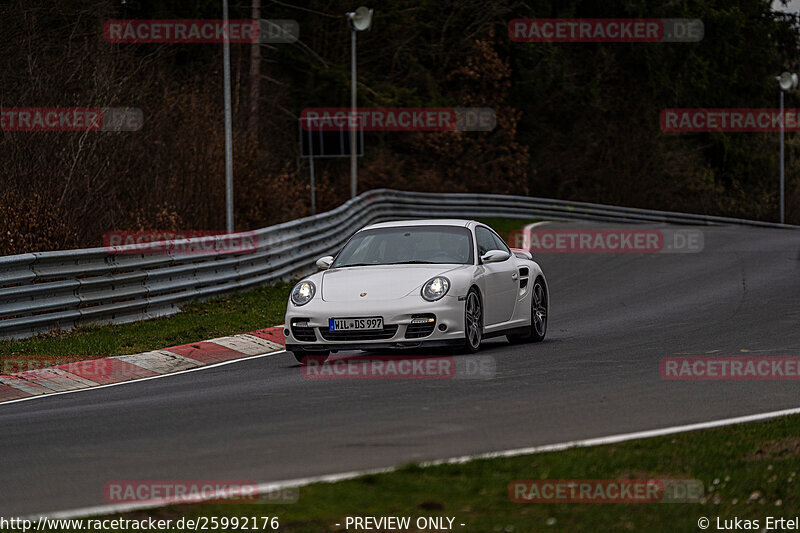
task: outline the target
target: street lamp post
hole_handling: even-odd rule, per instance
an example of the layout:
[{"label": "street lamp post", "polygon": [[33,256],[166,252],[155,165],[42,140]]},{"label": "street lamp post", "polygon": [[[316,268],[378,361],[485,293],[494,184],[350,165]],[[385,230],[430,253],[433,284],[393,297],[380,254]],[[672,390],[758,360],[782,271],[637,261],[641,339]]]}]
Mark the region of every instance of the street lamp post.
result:
[{"label": "street lamp post", "polygon": [[230,30],[228,26],[228,0],[223,0],[223,22],[224,26],[223,59],[224,93],[224,110],[225,140],[226,212],[226,229],[228,233],[232,233],[234,229],[233,191],[232,126],[230,62]]},{"label": "street lamp post", "polygon": [[356,33],[370,28],[373,10],[362,6],[352,12],[346,13],[351,30],[351,121],[349,121],[350,138],[351,180],[350,186],[351,190],[351,198],[357,196],[357,153],[356,138],[357,134],[356,127],[357,121],[356,82]]},{"label": "street lamp post", "polygon": [[785,128],[784,105],[784,93],[789,90],[796,88],[798,85],[798,75],[794,73],[784,72],[781,75],[776,77],[781,90],[780,93],[780,222],[782,225],[785,221],[784,210],[784,191],[785,187],[784,172],[784,134]]}]

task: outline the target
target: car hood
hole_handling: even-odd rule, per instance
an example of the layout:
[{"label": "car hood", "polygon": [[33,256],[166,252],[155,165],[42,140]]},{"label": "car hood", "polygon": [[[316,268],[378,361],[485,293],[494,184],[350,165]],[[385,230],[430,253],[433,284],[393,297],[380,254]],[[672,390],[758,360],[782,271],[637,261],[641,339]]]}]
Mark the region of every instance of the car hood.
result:
[{"label": "car hood", "polygon": [[373,301],[398,299],[419,290],[424,283],[431,278],[438,275],[445,275],[449,272],[467,267],[468,265],[393,265],[380,265],[339,268],[323,272],[322,278],[322,287],[321,294],[324,301],[336,302],[353,301]]}]

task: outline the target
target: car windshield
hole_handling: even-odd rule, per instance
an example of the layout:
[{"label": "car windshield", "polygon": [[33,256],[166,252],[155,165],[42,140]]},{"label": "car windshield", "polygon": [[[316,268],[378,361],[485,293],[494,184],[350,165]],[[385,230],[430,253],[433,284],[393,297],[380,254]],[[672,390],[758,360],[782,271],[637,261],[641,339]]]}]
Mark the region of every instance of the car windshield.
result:
[{"label": "car windshield", "polygon": [[400,264],[473,264],[473,250],[471,233],[467,228],[454,226],[417,226],[415,227],[400,227],[380,228],[362,231],[351,238],[339,254],[331,268],[354,266]]}]

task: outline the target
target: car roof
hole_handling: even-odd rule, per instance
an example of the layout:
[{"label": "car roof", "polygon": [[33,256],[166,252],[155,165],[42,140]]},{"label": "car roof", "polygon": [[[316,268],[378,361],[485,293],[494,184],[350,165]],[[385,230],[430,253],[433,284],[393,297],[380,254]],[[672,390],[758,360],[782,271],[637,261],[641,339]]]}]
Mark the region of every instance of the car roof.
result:
[{"label": "car roof", "polygon": [[470,227],[479,223],[474,221],[465,219],[417,219],[415,220],[404,220],[376,223],[362,228],[362,230],[381,228],[399,227],[422,226],[447,226]]}]

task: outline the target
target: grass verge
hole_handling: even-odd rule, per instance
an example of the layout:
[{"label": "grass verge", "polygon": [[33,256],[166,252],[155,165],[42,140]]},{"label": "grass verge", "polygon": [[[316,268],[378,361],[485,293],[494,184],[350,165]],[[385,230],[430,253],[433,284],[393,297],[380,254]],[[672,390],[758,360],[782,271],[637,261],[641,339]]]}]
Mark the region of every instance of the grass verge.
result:
[{"label": "grass verge", "polygon": [[[800,415],[760,422],[595,447],[431,467],[407,466],[393,473],[367,476],[333,484],[321,483],[299,488],[299,502],[292,504],[200,504],[173,506],[126,514],[127,519],[151,517],[176,520],[180,518],[277,516],[281,532],[302,533],[343,531],[347,516],[410,516],[412,521],[421,516],[455,517],[453,531],[475,532],[598,531],[698,531],[698,521],[702,516],[711,520],[710,530],[716,530],[716,521],[739,519],[759,520],[762,531],[767,516],[793,518],[800,507],[800,481],[795,477],[800,465]],[[627,479],[631,478],[686,478],[702,481],[705,495],[698,503],[514,503],[509,500],[508,483],[521,479]],[[423,531],[412,527],[406,531]]]},{"label": "grass verge", "polygon": [[510,233],[515,230],[519,230],[523,229],[525,225],[541,221],[538,219],[520,219],[498,218],[482,218],[477,220],[493,228],[498,234],[500,236],[507,241]]}]

